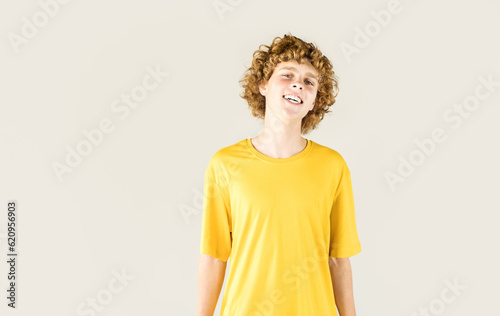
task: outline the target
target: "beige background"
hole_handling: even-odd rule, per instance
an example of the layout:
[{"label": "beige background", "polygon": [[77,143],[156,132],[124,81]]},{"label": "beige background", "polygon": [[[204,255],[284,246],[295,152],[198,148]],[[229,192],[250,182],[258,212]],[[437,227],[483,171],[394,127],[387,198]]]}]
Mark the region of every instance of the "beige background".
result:
[{"label": "beige background", "polygon": [[[479,77],[500,82],[499,3],[495,1],[385,1],[168,1],[70,1],[66,4],[45,0],[0,3],[0,82],[2,89],[0,121],[0,248],[0,289],[7,289],[6,238],[6,204],[9,199],[18,200],[18,309],[8,309],[4,291],[0,303],[0,315],[195,315],[203,178],[205,168],[214,151],[260,133],[263,124],[252,117],[240,93],[238,82],[258,46],[288,32],[316,45],[331,59],[340,81],[340,93],[332,112],[308,138],[341,152],[351,170],[362,253],[351,258],[357,315],[383,316],[424,315],[420,309],[428,309],[429,315],[492,315],[498,312],[498,285],[500,281],[498,246],[500,152],[498,148],[500,85],[487,90]],[[434,129],[441,129],[446,139],[392,190],[385,177],[386,172],[397,173],[400,158],[418,157],[416,139],[431,138]],[[455,104],[474,101],[478,90],[482,99],[458,127],[442,119]],[[53,163],[65,164],[66,154],[79,146],[90,151],[71,171],[58,178]],[[145,99],[127,113],[113,111],[113,104],[123,96],[146,91]],[[85,148],[83,131],[97,128],[102,120],[109,125],[100,144]],[[342,50],[342,45],[353,45],[358,31],[374,30],[367,45],[349,57]],[[155,87],[145,91],[142,85],[149,68],[168,73]],[[12,43],[35,18],[38,32],[20,44]],[[394,11],[387,26],[381,26],[372,13],[389,8]],[[53,17],[44,14],[40,3],[52,3]],[[213,3],[224,4],[232,9],[219,14]],[[133,279],[121,282],[116,275],[124,271]],[[88,298],[96,298],[101,310],[88,305]],[[457,291],[447,290],[453,281],[461,285]]]}]

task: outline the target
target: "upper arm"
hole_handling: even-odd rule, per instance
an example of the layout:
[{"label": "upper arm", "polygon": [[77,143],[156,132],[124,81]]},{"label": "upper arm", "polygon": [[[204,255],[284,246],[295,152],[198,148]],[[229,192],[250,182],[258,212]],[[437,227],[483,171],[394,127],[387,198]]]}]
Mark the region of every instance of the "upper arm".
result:
[{"label": "upper arm", "polygon": [[202,222],[200,249],[200,253],[209,255],[221,261],[226,262],[230,256],[232,245],[231,211],[229,201],[229,190],[225,179],[221,174],[221,168],[213,157],[205,171],[204,186]]},{"label": "upper arm", "polygon": [[200,260],[207,263],[215,263],[223,265],[227,264],[227,261],[223,261],[217,258],[212,256],[213,255],[205,254],[200,254]]},{"label": "upper arm", "polygon": [[350,172],[343,158],[340,161],[337,173],[338,183],[334,193],[332,206],[330,212],[330,243],[329,256],[333,258],[350,257],[362,251],[357,232],[356,220],[355,215],[354,198]]},{"label": "upper arm", "polygon": [[350,264],[350,260],[349,257],[341,258],[333,257],[329,257],[329,265],[332,266],[342,266],[348,264]]}]

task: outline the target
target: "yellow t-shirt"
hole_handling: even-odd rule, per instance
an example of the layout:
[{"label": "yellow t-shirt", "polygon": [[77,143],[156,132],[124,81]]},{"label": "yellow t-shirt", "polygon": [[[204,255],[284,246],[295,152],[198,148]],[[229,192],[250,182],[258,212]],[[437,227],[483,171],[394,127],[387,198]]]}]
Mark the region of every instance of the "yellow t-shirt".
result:
[{"label": "yellow t-shirt", "polygon": [[354,203],[350,173],[345,161],[338,152],[308,139],[306,148],[296,155],[282,159],[269,157],[259,152],[248,138],[217,151],[212,157],[205,172],[201,239],[200,252],[223,261],[230,259],[228,276],[221,306],[221,316],[335,316],[337,313],[329,267],[329,257],[349,257],[361,252],[355,221]]}]

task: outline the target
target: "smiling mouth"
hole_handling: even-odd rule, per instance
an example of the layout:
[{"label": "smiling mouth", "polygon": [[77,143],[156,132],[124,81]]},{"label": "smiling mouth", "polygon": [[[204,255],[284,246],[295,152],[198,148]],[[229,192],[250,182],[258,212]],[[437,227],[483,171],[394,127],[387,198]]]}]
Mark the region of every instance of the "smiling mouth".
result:
[{"label": "smiling mouth", "polygon": [[294,96],[288,95],[283,95],[283,98],[294,104],[301,104],[304,102],[299,98]]}]

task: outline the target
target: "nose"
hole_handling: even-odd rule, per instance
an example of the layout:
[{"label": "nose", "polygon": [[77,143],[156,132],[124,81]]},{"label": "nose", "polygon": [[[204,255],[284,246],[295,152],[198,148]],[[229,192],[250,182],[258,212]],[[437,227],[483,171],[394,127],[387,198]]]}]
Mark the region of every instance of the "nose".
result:
[{"label": "nose", "polygon": [[302,90],[303,89],[302,85],[297,83],[293,83],[292,86],[292,87],[297,88],[297,87]]}]

